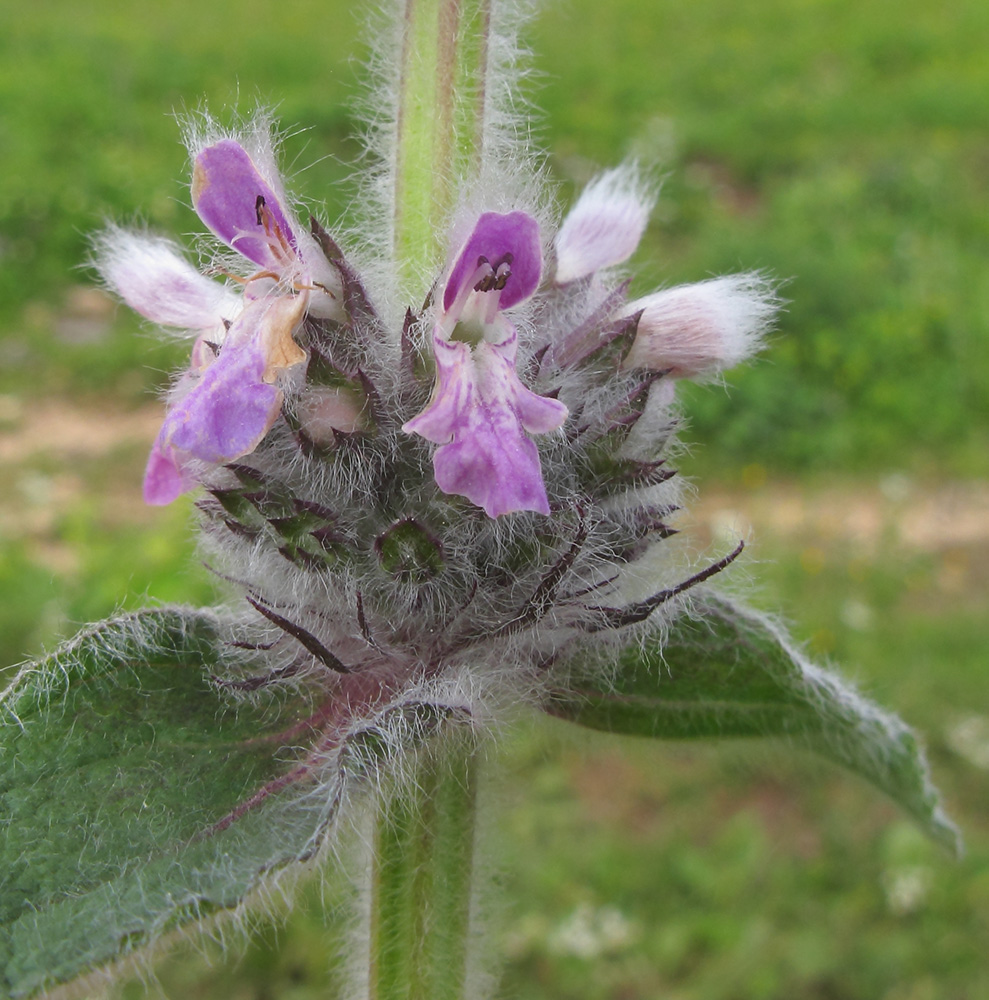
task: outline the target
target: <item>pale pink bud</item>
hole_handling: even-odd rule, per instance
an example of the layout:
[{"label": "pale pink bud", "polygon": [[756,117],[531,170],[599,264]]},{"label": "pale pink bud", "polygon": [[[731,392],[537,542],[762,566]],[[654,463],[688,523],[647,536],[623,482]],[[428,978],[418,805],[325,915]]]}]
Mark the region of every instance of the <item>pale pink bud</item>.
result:
[{"label": "pale pink bud", "polygon": [[714,279],[661,291],[629,303],[623,309],[621,315],[626,317],[641,313],[634,341],[622,367],[667,371],[674,378],[697,378],[715,374],[738,364],[758,351],[779,304],[774,289],[767,279],[756,272]]},{"label": "pale pink bud", "polygon": [[304,434],[317,445],[331,448],[336,442],[336,432],[348,434],[357,432],[364,427],[363,411],[367,400],[358,390],[346,387],[311,386],[296,404],[296,417]]},{"label": "pale pink bud", "polygon": [[565,284],[594,273],[600,269],[618,264],[629,258],[637,248],[646,227],[654,199],[644,186],[634,165],[624,165],[601,174],[587,186],[565,219],[555,239],[557,263],[554,279],[557,284]]}]

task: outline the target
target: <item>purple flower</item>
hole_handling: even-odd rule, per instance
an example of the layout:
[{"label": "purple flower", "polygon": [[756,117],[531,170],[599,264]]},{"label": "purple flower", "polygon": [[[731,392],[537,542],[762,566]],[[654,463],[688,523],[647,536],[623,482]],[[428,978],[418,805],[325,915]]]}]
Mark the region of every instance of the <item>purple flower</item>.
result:
[{"label": "purple flower", "polygon": [[432,455],[436,482],[442,491],[467,497],[493,517],[516,511],[550,513],[537,448],[528,435],[546,433],[561,426],[569,411],[560,401],[535,394],[520,382],[515,365],[519,334],[502,311],[526,301],[538,287],[542,264],[538,224],[531,216],[519,211],[506,214],[483,213],[450,269],[432,336],[438,374],[432,397],[424,410],[402,427],[441,446]]},{"label": "purple flower", "polygon": [[112,229],[100,241],[101,269],[108,283],[139,313],[162,324],[197,331],[190,367],[177,383],[166,418],[151,453],[145,475],[144,496],[149,504],[166,504],[196,484],[198,465],[227,463],[254,450],[280,414],[284,392],[274,384],[280,373],[305,361],[308,355],[293,340],[308,310],[326,316],[338,309],[338,279],[312,249],[312,238],[298,230],[283,207],[279,181],[265,176],[243,146],[228,137],[200,148],[195,158],[192,188],[193,204],[205,224],[224,242],[261,270],[244,279],[242,296],[198,273],[165,241]]}]

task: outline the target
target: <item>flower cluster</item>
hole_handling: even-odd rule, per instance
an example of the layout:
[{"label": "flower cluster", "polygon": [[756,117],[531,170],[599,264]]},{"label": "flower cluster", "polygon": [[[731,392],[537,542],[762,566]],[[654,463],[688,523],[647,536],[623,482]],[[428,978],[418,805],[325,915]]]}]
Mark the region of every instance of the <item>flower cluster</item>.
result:
[{"label": "flower cluster", "polygon": [[543,678],[575,642],[586,653],[600,638],[632,628],[698,577],[630,602],[627,571],[669,537],[681,490],[664,453],[677,421],[672,407],[675,380],[713,375],[756,351],[776,305],[768,282],[753,274],[710,280],[629,300],[619,267],[636,251],[653,201],[633,167],[610,170],[588,185],[554,233],[544,204],[518,199],[459,209],[451,221],[447,260],[413,306],[381,277],[395,271],[387,259],[358,264],[315,219],[303,227],[288,207],[264,121],[236,137],[208,127],[192,139],[192,204],[229,253],[202,275],[165,239],[113,229],[101,238],[100,266],[107,283],[140,314],[194,337],[191,362],[170,390],[164,422],[148,462],[144,490],[148,503],[164,504],[200,484],[205,541],[226,577],[240,581],[276,674],[323,669],[329,681],[366,703],[368,684],[391,698],[403,682],[486,666],[486,676]]}]

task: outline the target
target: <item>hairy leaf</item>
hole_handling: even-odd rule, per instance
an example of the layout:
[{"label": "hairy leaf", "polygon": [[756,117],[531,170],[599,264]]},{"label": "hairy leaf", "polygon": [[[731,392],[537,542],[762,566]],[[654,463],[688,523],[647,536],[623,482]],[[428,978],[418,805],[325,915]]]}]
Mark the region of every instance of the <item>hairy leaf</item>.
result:
[{"label": "hairy leaf", "polygon": [[[302,766],[302,751],[286,749],[313,737],[292,724],[311,715],[304,694],[262,691],[236,702],[211,679],[223,659],[218,620],[211,612],[164,608],[122,616],[93,626],[49,656],[23,670],[0,699],[0,806],[4,831],[0,851],[0,996],[25,997],[119,958],[153,941],[160,934],[243,901],[266,873],[312,854],[335,810],[335,775],[310,769],[297,785],[284,780]],[[271,782],[287,785],[234,817],[230,814]]]},{"label": "hairy leaf", "polygon": [[690,614],[675,621],[664,643],[636,644],[625,651],[611,684],[587,681],[557,692],[547,709],[552,714],[598,730],[667,739],[742,737],[782,737],[842,764],[879,787],[911,814],[933,838],[952,851],[960,848],[958,831],[943,812],[922,750],[912,732],[901,720],[870,703],[840,678],[810,662],[774,621],[708,590],[695,596]]}]

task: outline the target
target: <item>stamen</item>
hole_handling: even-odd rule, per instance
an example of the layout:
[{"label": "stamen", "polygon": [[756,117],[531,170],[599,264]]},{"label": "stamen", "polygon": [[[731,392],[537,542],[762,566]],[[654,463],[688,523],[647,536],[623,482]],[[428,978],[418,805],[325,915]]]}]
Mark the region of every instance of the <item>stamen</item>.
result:
[{"label": "stamen", "polygon": [[471,278],[471,283],[475,292],[488,292],[493,286],[495,277],[495,273],[487,257],[481,255],[478,259],[475,271]]},{"label": "stamen", "polygon": [[275,258],[283,263],[291,263],[295,256],[292,246],[272,212],[267,206],[263,195],[258,194],[255,205],[257,224],[263,227],[268,244]]},{"label": "stamen", "polygon": [[[488,325],[495,321],[500,305],[500,297],[512,273],[511,267],[515,256],[510,252],[506,252],[495,260],[493,264],[487,256],[479,254],[474,271],[465,277],[454,301],[446,311],[446,315],[456,321],[465,318],[465,311],[473,312],[483,325]],[[468,303],[473,293],[480,293],[484,299],[474,299],[468,311]]]},{"label": "stamen", "polygon": [[504,289],[511,274],[511,266],[514,261],[514,256],[511,252],[507,252],[494,264],[495,278],[493,289],[500,291]]},{"label": "stamen", "polygon": [[448,335],[462,316],[473,291],[485,291],[484,284],[494,272],[486,257],[482,255],[478,259],[477,265],[472,273],[465,278],[459,288],[455,299],[445,313],[447,320],[450,324],[447,330]]},{"label": "stamen", "polygon": [[266,278],[274,280],[277,282],[280,281],[280,275],[276,272],[268,270],[269,271],[259,271],[247,278],[241,278],[235,279],[246,285],[251,282]]}]

